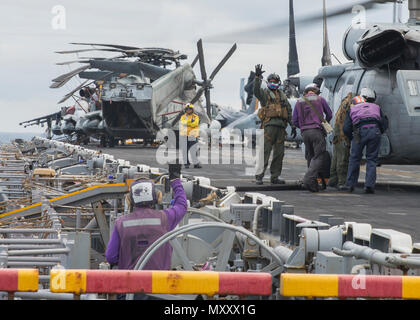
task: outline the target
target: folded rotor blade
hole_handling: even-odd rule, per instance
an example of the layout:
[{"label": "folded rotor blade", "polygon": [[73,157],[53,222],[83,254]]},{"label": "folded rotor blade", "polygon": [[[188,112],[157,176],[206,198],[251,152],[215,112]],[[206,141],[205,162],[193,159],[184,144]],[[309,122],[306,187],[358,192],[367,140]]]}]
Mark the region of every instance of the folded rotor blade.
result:
[{"label": "folded rotor blade", "polygon": [[89,63],[89,60],[72,60],[74,61],[69,61],[56,63],[56,65],[68,65],[76,63]]},{"label": "folded rotor blade", "polygon": [[83,66],[78,68],[60,76],[52,80],[54,82],[61,82],[64,80],[65,80],[69,79],[81,72],[86,70],[86,69],[90,68],[90,65],[85,65]]},{"label": "folded rotor blade", "polygon": [[66,101],[69,98],[77,91],[81,89],[81,88],[89,85],[94,82],[93,81],[88,84],[85,84],[90,80],[85,80],[83,83],[64,96],[58,103],[59,104]]},{"label": "folded rotor blade", "polygon": [[88,43],[71,43],[69,44],[81,45],[85,45],[100,46],[111,47],[124,50],[132,50],[141,49],[141,48],[130,46],[119,45],[107,44]]},{"label": "folded rotor blade", "polygon": [[94,49],[82,49],[72,50],[60,51],[56,51],[56,53],[63,54],[67,54],[84,52],[97,51],[101,51],[118,52],[126,52],[126,50],[117,49],[105,48],[96,48],[98,49],[92,48]]}]

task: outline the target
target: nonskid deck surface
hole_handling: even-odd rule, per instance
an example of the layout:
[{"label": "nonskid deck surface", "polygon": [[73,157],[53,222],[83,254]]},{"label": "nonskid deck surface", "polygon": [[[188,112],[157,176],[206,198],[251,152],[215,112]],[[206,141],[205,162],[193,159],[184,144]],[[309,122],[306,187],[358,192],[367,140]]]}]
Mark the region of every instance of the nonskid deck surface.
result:
[{"label": "nonskid deck surface", "polygon": [[[255,186],[254,175],[247,175],[246,165],[233,164],[233,159],[230,164],[202,164],[202,169],[195,169],[191,167],[187,169],[182,168],[182,173],[197,176],[204,176],[210,178],[213,186],[222,187],[235,186],[272,196],[287,203],[295,206],[295,212],[300,216],[316,221],[321,214],[328,214],[344,218],[344,221],[354,221],[362,223],[369,223],[375,228],[395,229],[410,234],[413,238],[413,242],[420,242],[420,166],[386,165],[377,168],[377,178],[378,186],[375,195],[364,194],[362,187],[356,189],[354,193],[339,192],[332,187],[318,193],[312,193],[305,190],[270,190],[269,169],[267,169],[263,187]],[[144,164],[156,167],[165,167],[165,165],[158,165],[156,158],[156,149],[131,146],[101,149],[95,146],[89,145],[90,149],[98,149],[115,157],[130,161],[131,165]],[[282,177],[290,185],[303,178],[306,171],[306,162],[300,149],[286,148],[282,173]],[[359,183],[364,181],[365,169],[361,168]]]}]

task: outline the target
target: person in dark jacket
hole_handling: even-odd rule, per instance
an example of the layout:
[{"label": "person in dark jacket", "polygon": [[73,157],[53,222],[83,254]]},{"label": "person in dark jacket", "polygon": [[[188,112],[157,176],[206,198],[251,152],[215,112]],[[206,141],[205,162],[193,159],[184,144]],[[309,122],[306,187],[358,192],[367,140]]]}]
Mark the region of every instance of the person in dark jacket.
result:
[{"label": "person in dark jacket", "polygon": [[319,113],[319,115],[325,114],[325,119],[328,123],[332,117],[332,112],[326,100],[322,97],[318,96],[319,90],[316,84],[312,83],[305,88],[304,97],[297,101],[293,113],[293,122],[296,127],[300,128],[304,144],[305,144],[305,155],[308,165],[308,169],[303,180],[304,187],[312,192],[318,192],[319,188],[317,179],[322,171],[324,154],[326,150],[325,132],[322,126],[322,121],[314,109]]},{"label": "person in dark jacket", "polygon": [[388,125],[379,105],[375,104],[376,98],[376,93],[369,88],[363,88],[360,95],[367,101],[352,105],[350,109],[347,113],[343,128],[343,132],[351,142],[351,148],[349,162],[349,166],[346,181],[346,185],[350,192],[354,191],[359,175],[363,149],[366,147],[366,176],[364,189],[365,193],[374,193],[376,181],[376,169],[381,139],[381,134],[384,133]]}]

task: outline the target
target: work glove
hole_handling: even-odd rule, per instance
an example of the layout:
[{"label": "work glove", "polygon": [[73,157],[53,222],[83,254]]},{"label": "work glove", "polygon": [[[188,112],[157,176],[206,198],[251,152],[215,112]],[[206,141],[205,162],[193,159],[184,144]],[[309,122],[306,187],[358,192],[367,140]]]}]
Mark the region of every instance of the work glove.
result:
[{"label": "work glove", "polygon": [[169,164],[169,180],[172,181],[174,179],[180,178],[181,172],[181,164],[175,163],[177,164]]},{"label": "work glove", "polygon": [[261,77],[262,75],[265,71],[262,70],[262,66],[261,64],[257,64],[255,67],[255,73],[256,77]]},{"label": "work glove", "polygon": [[293,126],[291,132],[291,136],[294,140],[296,138],[297,134],[297,130],[295,126]]}]

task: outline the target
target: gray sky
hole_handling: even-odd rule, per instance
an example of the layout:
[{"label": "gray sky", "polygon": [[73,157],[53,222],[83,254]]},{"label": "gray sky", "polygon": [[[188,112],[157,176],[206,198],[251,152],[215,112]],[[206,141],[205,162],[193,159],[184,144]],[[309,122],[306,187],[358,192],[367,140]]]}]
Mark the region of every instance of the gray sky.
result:
[{"label": "gray sky", "polygon": [[[202,37],[207,73],[211,72],[234,43],[221,43],[205,42],[206,37],[277,22],[288,18],[288,0],[274,0],[267,2],[227,0],[128,0],[109,1],[89,0],[82,1],[76,0],[2,0],[0,6],[0,64],[2,88],[0,96],[0,131],[42,131],[38,127],[24,128],[17,123],[58,111],[57,101],[80,83],[75,78],[62,88],[50,89],[51,79],[76,68],[77,64],[66,66],[56,66],[55,62],[75,60],[76,55],[59,55],[53,51],[80,48],[68,42],[108,43],[146,47],[157,46],[178,50],[188,55],[188,63],[196,56],[196,41]],[[211,93],[212,102],[239,108],[239,79],[247,76],[257,63],[263,64],[267,73],[276,72],[285,79],[288,56],[288,26],[281,32],[273,31],[272,40],[263,44],[238,44],[238,49],[213,80],[214,88]],[[306,27],[296,26],[296,33],[301,75],[315,75],[319,67],[322,50],[322,22]],[[342,53],[342,35],[351,23],[353,16],[350,12],[347,16],[328,20],[328,27],[331,50],[342,62],[346,61]],[[295,0],[295,18],[304,17],[322,10],[322,0]],[[367,13],[367,22],[392,22],[392,4],[387,4]],[[53,29],[52,22],[55,16],[52,10],[57,4],[65,7],[66,30]],[[360,1],[346,0],[327,0],[327,11]],[[403,21],[408,20],[407,4],[403,3]],[[79,56],[102,56],[102,53],[88,53]],[[195,68],[196,74],[200,78],[198,63]],[[63,105],[71,105],[70,99]]]}]

